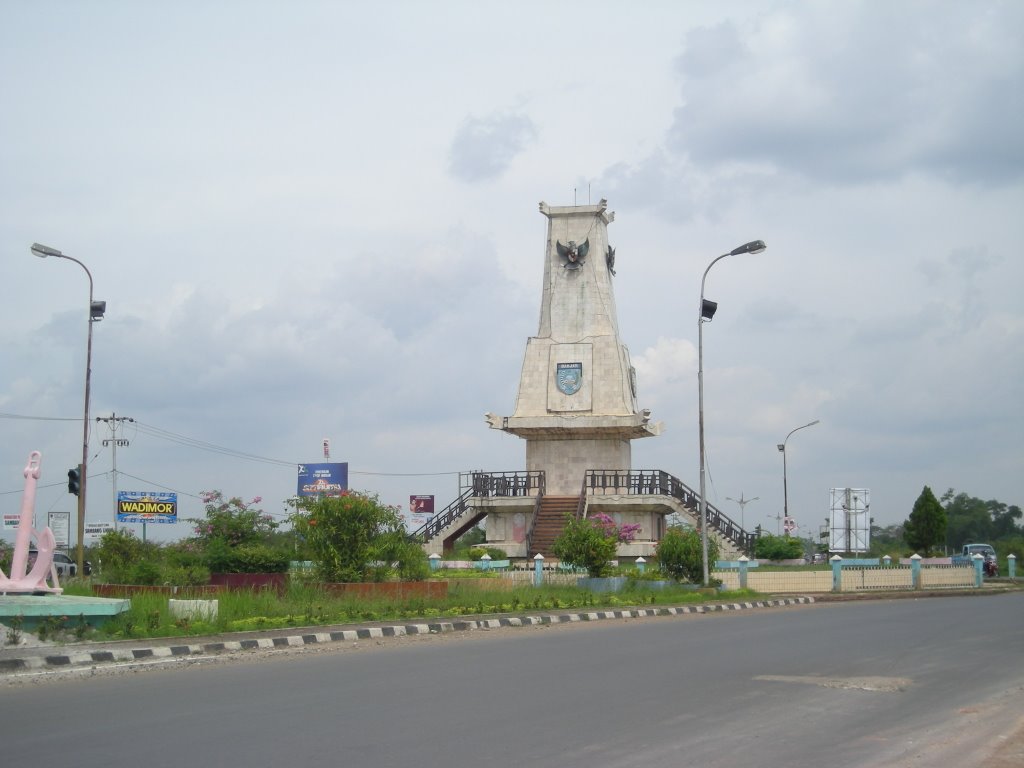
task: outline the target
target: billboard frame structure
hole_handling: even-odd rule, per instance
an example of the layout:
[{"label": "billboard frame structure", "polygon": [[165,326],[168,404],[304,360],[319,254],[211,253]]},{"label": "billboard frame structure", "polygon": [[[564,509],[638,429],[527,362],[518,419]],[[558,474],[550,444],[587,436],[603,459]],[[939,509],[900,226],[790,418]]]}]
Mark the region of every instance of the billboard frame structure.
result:
[{"label": "billboard frame structure", "polygon": [[870,548],[870,490],[863,488],[831,488],[830,494],[829,537],[829,553],[867,553]]}]

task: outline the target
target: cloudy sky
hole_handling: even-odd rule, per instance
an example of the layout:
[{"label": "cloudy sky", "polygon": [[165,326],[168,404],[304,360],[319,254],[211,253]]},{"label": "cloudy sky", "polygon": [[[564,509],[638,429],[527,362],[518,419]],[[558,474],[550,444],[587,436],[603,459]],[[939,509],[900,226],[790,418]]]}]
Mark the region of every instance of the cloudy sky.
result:
[{"label": "cloudy sky", "polygon": [[[546,224],[536,205],[610,202],[620,329],[638,371],[639,401],[666,430],[633,446],[633,468],[663,469],[698,487],[697,311],[702,273],[714,257],[756,237],[769,244],[763,255],[724,258],[709,274],[706,293],[720,308],[703,332],[709,500],[739,520],[733,497],[759,498],[745,508],[744,523],[776,529],[783,502],[782,442],[793,428],[821,419],[790,438],[786,452],[789,510],[809,535],[828,515],[830,487],[868,488],[877,524],[902,522],[924,485],[1024,505],[1024,307],[1024,4],[1017,2],[454,2],[2,2],[0,12],[0,510],[17,513],[28,451],[44,452],[37,513],[75,509],[64,475],[81,457],[88,280],[72,261],[32,257],[33,241],[55,247],[87,264],[108,316],[94,326],[92,416],[130,416],[117,457],[119,490],[176,490],[184,517],[201,514],[200,490],[263,498],[263,509],[278,515],[295,488],[295,463],[322,461],[322,439],[331,439],[331,459],[350,463],[350,485],[404,507],[410,494],[435,494],[439,509],[458,495],[458,471],[524,469],[525,443],[486,427],[483,413],[512,414],[526,339],[537,331]],[[88,521],[112,519],[112,455],[101,423],[90,441]],[[157,538],[189,533],[181,524],[148,533]]]}]

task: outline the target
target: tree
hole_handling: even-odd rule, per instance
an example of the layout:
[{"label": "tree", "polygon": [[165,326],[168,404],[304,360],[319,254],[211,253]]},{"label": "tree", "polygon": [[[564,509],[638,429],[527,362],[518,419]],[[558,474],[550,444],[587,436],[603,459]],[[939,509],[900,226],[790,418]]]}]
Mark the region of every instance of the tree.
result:
[{"label": "tree", "polygon": [[955,493],[952,488],[942,495],[947,522],[947,534],[946,542],[954,551],[958,551],[966,543],[991,541],[992,536],[992,517],[988,503],[981,499],[970,496],[966,493]]},{"label": "tree", "polygon": [[899,553],[906,549],[906,543],[904,539],[903,524],[895,524],[884,527],[871,526],[871,544],[870,551],[871,555],[880,557],[887,554]]},{"label": "tree", "polygon": [[1019,506],[1002,504],[991,500],[989,504],[993,506],[992,512],[993,520],[993,538],[999,540],[1019,536],[1024,533],[1017,522],[1024,517],[1024,513]]},{"label": "tree", "polygon": [[915,502],[911,513],[904,525],[904,538],[908,545],[914,552],[927,556],[935,549],[940,547],[946,542],[947,513],[928,486],[924,486],[921,494]]},{"label": "tree", "polygon": [[[694,529],[680,526],[670,526],[657,544],[657,556],[661,569],[678,581],[688,581],[694,583],[703,582],[703,562],[701,538],[700,533]],[[718,543],[709,536],[708,543],[708,559],[711,564],[718,559],[719,552]]]},{"label": "tree", "polygon": [[384,579],[390,576],[397,564],[398,574],[407,579],[423,579],[429,571],[426,555],[416,543],[408,540],[403,521],[396,507],[382,504],[377,496],[348,490],[339,496],[323,496],[298,500],[291,520],[298,534],[304,538],[317,563],[318,576],[325,582],[359,582]]}]

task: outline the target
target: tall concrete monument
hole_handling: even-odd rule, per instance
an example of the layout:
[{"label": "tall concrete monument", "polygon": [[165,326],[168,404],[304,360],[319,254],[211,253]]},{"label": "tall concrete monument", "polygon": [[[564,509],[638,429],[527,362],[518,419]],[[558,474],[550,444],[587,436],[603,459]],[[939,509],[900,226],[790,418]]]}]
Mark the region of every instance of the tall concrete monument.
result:
[{"label": "tall concrete monument", "polygon": [[[570,517],[606,514],[617,526],[632,525],[638,533],[631,541],[619,543],[617,556],[627,560],[654,555],[670,513],[694,522],[698,499],[691,489],[664,470],[632,468],[631,441],[660,434],[661,424],[650,420],[650,411],[638,407],[636,374],[627,349],[620,338],[614,294],[615,250],[608,242],[608,226],[615,218],[604,199],[597,205],[556,207],[540,202],[540,211],[548,220],[539,329],[527,342],[515,407],[511,416],[485,415],[490,427],[519,437],[526,442],[526,471],[466,472],[460,497],[415,533],[429,553],[450,552],[457,538],[486,517],[486,543],[512,559],[551,558],[553,543]],[[709,505],[708,525],[723,542],[723,555],[731,551],[729,541],[749,547],[749,537],[724,515]]]},{"label": "tall concrete monument", "polygon": [[631,440],[659,434],[661,424],[650,422],[650,411],[637,408],[636,372],[631,364],[628,349],[620,340],[613,286],[615,251],[609,243],[607,227],[615,218],[604,199],[597,205],[556,207],[540,202],[540,212],[548,218],[547,238],[539,328],[537,334],[528,340],[514,413],[507,417],[487,416],[491,427],[517,435],[526,441],[526,469],[546,472],[546,494],[579,495],[586,469],[631,469]]}]

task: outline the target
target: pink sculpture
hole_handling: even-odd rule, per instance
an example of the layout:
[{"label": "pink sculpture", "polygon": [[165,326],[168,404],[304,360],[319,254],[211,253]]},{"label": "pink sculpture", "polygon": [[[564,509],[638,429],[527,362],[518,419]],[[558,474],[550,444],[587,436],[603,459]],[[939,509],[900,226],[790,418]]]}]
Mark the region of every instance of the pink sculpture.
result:
[{"label": "pink sculpture", "polygon": [[[40,451],[32,451],[24,471],[25,485],[11,568],[11,575],[9,579],[0,569],[0,593],[34,593],[39,592],[62,593],[56,568],[53,564],[53,555],[56,545],[55,538],[49,526],[36,533],[32,528],[32,522],[37,481],[40,475],[41,455]],[[26,574],[30,544],[30,539],[33,535],[37,542],[37,555],[30,571]],[[51,580],[52,586],[47,583],[47,575]]]}]

